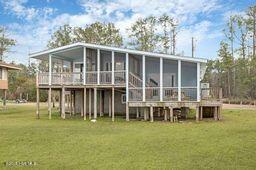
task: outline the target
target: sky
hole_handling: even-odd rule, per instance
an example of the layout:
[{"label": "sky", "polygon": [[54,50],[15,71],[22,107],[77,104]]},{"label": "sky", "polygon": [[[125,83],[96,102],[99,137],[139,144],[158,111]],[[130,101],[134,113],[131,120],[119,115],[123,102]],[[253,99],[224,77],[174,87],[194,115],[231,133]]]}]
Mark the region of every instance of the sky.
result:
[{"label": "sky", "polygon": [[0,0],[0,25],[7,27],[9,37],[15,39],[17,43],[6,55],[6,61],[11,62],[28,64],[29,53],[45,50],[47,43],[51,37],[52,33],[65,24],[69,24],[72,26],[85,26],[96,21],[105,22],[113,22],[120,31],[126,42],[128,41],[128,34],[127,30],[137,19],[153,15],[159,16],[165,13],[179,20],[180,25],[177,42],[177,52],[182,53],[187,56],[191,56],[191,38],[194,37],[196,39],[195,56],[208,59],[213,59],[217,57],[217,53],[220,41],[224,39],[223,30],[230,15],[242,13],[250,6],[256,4],[255,0]]}]

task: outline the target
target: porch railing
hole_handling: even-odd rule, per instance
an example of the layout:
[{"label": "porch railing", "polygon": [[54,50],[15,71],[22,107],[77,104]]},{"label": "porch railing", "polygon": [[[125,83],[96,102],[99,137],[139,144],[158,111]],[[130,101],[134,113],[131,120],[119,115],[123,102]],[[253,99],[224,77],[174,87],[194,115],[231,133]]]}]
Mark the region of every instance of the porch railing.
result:
[{"label": "porch railing", "polygon": [[146,87],[145,90],[145,96],[147,101],[160,101],[160,87]]},{"label": "porch railing", "polygon": [[117,84],[124,85],[126,81],[125,75],[126,76],[125,74],[125,70],[116,70],[114,73],[114,80],[115,84]]},{"label": "porch railing", "polygon": [[178,88],[176,87],[163,87],[163,100],[166,101],[178,101]]},{"label": "porch railing", "polygon": [[[84,74],[81,72],[73,72],[69,73],[52,73],[51,84],[54,85],[82,85],[84,81]],[[125,85],[126,79],[125,70],[121,70],[119,71],[115,71],[114,74],[114,80],[115,85]],[[110,71],[100,71],[100,77],[99,75],[100,80],[100,84],[112,84],[112,72]],[[98,82],[98,72],[96,71],[87,71],[86,74],[86,84],[97,84]],[[49,73],[47,72],[43,73],[39,73],[38,76],[38,84],[41,85],[48,85],[49,83]]]},{"label": "porch railing", "polygon": [[143,100],[142,95],[143,97],[143,89],[141,88],[129,88],[129,101],[142,101]]},{"label": "porch railing", "polygon": [[196,101],[197,99],[197,87],[181,87],[181,100],[184,101]]},{"label": "porch railing", "polygon": [[89,84],[97,84],[98,77],[97,76],[97,71],[87,71],[86,74],[86,83]]}]

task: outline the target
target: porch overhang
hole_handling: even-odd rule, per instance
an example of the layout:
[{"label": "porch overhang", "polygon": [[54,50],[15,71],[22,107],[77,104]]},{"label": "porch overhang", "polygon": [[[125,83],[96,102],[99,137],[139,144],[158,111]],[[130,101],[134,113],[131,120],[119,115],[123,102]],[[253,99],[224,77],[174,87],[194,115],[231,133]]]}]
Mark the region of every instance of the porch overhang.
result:
[{"label": "porch overhang", "polygon": [[78,42],[80,43],[76,43],[56,48],[43,51],[29,54],[30,58],[38,59],[43,60],[48,60],[48,56],[51,54],[55,56],[60,58],[69,60],[73,59],[73,56],[82,57],[83,53],[83,47],[102,50],[118,52],[123,53],[127,53],[137,55],[152,57],[163,58],[177,60],[192,62],[198,63],[198,62],[202,63],[206,63],[207,61],[206,59],[200,58],[194,58],[186,56],[182,56],[166,54],[156,53],[152,52],[148,52],[136,50],[121,48],[92,44],[86,43],[82,43]]}]

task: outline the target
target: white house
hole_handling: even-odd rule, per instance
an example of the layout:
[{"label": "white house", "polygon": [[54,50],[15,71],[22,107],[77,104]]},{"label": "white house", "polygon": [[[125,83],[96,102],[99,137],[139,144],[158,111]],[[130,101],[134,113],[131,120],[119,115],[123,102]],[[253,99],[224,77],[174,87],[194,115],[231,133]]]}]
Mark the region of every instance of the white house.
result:
[{"label": "white house", "polygon": [[206,68],[206,59],[155,53],[91,44],[83,43],[76,43],[74,44],[30,54],[31,57],[48,63],[47,72],[39,72],[37,80],[37,114],[39,117],[39,89],[49,90],[49,118],[51,118],[51,109],[50,105],[51,99],[51,91],[56,90],[60,91],[61,101],[61,112],[62,118],[66,117],[67,110],[72,114],[79,113],[86,119],[87,115],[91,118],[95,119],[99,116],[103,116],[107,113],[114,122],[115,114],[121,115],[125,115],[127,122],[130,118],[130,115],[143,116],[145,120],[150,119],[152,122],[154,118],[154,113],[163,114],[165,120],[169,117],[170,121],[173,121],[173,109],[185,107],[193,107],[197,109],[196,119],[198,120],[203,117],[203,107],[213,107],[215,120],[219,118],[221,103],[216,101],[205,101],[201,99],[201,92],[200,83],[204,75]]}]

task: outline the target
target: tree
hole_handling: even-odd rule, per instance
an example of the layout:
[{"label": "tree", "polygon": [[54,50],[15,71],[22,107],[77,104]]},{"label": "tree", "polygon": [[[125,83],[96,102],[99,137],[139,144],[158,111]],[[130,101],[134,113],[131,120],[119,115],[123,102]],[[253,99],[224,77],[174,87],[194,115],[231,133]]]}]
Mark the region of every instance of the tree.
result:
[{"label": "tree", "polygon": [[8,51],[10,47],[15,45],[16,44],[15,40],[10,38],[6,37],[6,29],[2,26],[0,26],[0,61],[4,60],[3,59],[4,53]]},{"label": "tree", "polygon": [[220,67],[222,71],[226,77],[226,82],[223,84],[226,84],[227,88],[227,94],[230,99],[231,95],[231,80],[230,82],[231,76],[231,71],[233,64],[233,59],[229,50],[228,51],[229,47],[228,44],[226,42],[222,41],[220,44],[220,48],[218,52],[219,59],[221,64]]},{"label": "tree", "polygon": [[109,23],[105,24],[98,22],[96,22],[83,28],[79,27],[74,28],[74,41],[77,42],[81,42],[97,44],[104,45],[114,46],[118,47],[122,46],[123,42],[122,36],[121,35],[119,31],[119,29],[117,29],[113,23]]},{"label": "tree", "polygon": [[58,27],[60,28],[56,31],[54,33],[51,37],[51,38],[48,43],[48,48],[55,48],[59,47],[73,43],[72,32],[73,34],[73,28],[71,26],[67,25],[62,25],[64,26]]},{"label": "tree", "polygon": [[256,57],[256,5],[250,7],[249,8],[247,12],[248,19],[247,20],[249,32],[250,30],[252,34],[252,56],[255,57]]},{"label": "tree", "polygon": [[146,18],[137,20],[131,27],[129,30],[130,32],[129,37],[131,40],[129,43],[129,45],[133,46],[135,49],[139,50],[152,52],[153,51],[156,49],[156,45],[159,41],[159,37],[156,33],[156,27],[157,21],[156,17],[151,16]]}]

